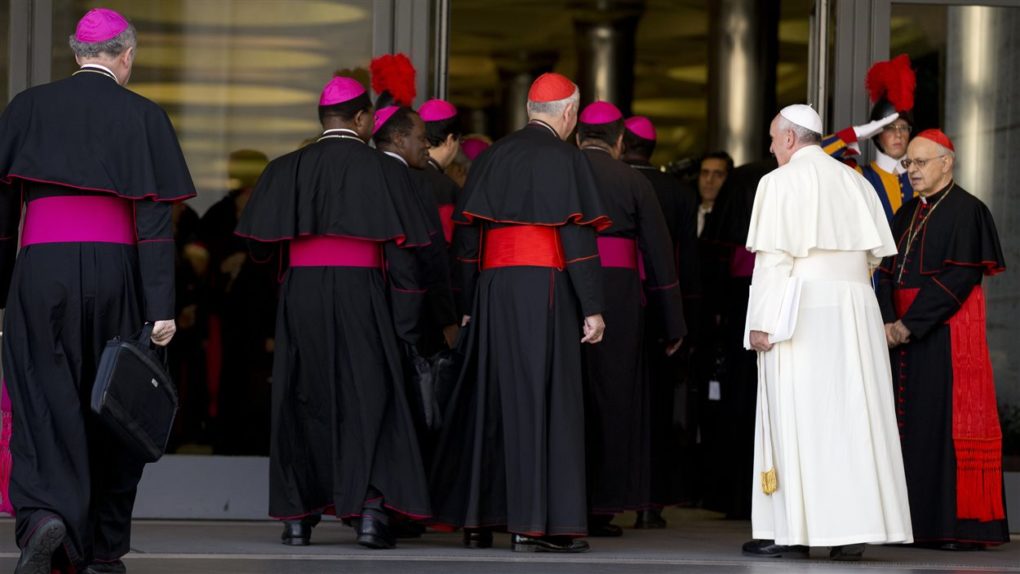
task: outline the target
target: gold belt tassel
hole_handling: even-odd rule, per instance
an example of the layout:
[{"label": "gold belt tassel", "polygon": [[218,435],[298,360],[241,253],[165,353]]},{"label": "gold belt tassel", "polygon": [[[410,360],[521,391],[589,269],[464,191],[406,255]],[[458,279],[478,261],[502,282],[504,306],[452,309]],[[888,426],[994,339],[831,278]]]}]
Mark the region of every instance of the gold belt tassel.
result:
[{"label": "gold belt tassel", "polygon": [[760,473],[763,494],[770,495],[778,491],[778,477],[774,462],[773,447],[771,429],[770,411],[768,401],[766,364],[763,353],[759,352],[757,358],[759,377],[759,391],[760,413],[762,432],[762,442],[763,466],[767,469]]}]

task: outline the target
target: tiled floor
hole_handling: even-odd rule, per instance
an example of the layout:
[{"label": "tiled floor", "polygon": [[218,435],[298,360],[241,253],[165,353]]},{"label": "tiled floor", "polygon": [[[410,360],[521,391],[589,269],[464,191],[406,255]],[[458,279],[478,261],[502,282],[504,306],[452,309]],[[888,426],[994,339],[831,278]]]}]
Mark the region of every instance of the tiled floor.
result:
[{"label": "tiled floor", "polygon": [[[676,509],[667,514],[671,527],[657,531],[637,531],[627,528],[622,539],[590,539],[593,551],[579,555],[522,554],[509,552],[507,536],[497,536],[495,548],[488,550],[468,550],[461,547],[459,535],[429,533],[419,540],[403,541],[395,551],[372,551],[355,546],[352,530],[336,522],[326,522],[315,529],[311,547],[295,548],[278,544],[279,525],[272,522],[189,522],[139,521],[135,524],[131,554],[125,559],[131,574],[210,573],[248,573],[301,574],[370,572],[374,574],[493,573],[635,574],[740,573],[774,574],[806,572],[824,574],[855,572],[861,574],[951,572],[1020,572],[1020,541],[990,551],[958,553],[895,547],[868,547],[865,561],[855,564],[830,563],[827,549],[816,549],[809,560],[785,561],[742,557],[739,548],[749,535],[748,523],[719,520],[709,513]],[[12,572],[18,552],[13,542],[13,521],[0,521],[0,572]],[[623,515],[617,523],[628,525],[632,515]]]}]

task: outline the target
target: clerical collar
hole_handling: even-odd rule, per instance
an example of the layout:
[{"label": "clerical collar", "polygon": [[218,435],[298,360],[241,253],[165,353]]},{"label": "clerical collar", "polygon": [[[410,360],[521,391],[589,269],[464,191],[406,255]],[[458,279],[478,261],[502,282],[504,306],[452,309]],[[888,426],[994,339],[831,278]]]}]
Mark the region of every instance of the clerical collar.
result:
[{"label": "clerical collar", "polygon": [[405,167],[409,167],[409,165],[407,161],[402,157],[400,155],[390,151],[383,151],[383,153],[396,159],[403,163]]},{"label": "clerical collar", "polygon": [[112,70],[105,66],[98,64],[83,64],[80,69],[71,75],[77,75],[80,73],[93,73],[102,75],[110,78],[119,83],[117,77]]},{"label": "clerical collar", "polygon": [[604,147],[594,144],[590,144],[586,145],[579,146],[581,150],[595,150],[603,152],[611,155],[612,152]]},{"label": "clerical collar", "polygon": [[430,157],[427,161],[428,161],[429,166],[430,165],[440,173],[444,173],[445,171],[440,164]]},{"label": "clerical collar", "polygon": [[875,163],[878,168],[887,173],[900,175],[906,172],[899,160],[895,159],[879,150],[876,150],[876,156]]},{"label": "clerical collar", "polygon": [[629,166],[635,169],[657,171],[662,171],[658,167],[653,165],[647,160],[641,160],[637,162],[627,162]]},{"label": "clerical collar", "polygon": [[932,202],[936,202],[940,197],[951,189],[955,186],[955,181],[951,180],[949,184],[944,187],[937,192],[931,195],[926,197],[922,195],[918,195],[922,204],[926,204]]},{"label": "clerical collar", "polygon": [[316,141],[320,142],[326,139],[345,139],[357,141],[361,143],[365,143],[355,131],[347,128],[336,128],[324,130],[322,134]]},{"label": "clerical collar", "polygon": [[558,133],[552,126],[545,122],[541,120],[535,119],[529,120],[529,125],[536,125],[544,127],[550,131],[553,135],[560,139]]}]

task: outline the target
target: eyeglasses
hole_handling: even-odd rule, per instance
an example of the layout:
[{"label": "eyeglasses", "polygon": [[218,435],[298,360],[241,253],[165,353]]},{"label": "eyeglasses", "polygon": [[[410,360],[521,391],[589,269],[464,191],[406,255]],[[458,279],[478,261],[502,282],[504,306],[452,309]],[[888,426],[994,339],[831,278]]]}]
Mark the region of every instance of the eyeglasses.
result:
[{"label": "eyeglasses", "polygon": [[913,159],[905,158],[900,162],[904,169],[909,169],[912,165],[916,165],[919,169],[923,169],[929,162],[939,158],[945,157],[945,153],[931,158],[925,159]]},{"label": "eyeglasses", "polygon": [[884,131],[889,132],[900,132],[908,136],[912,131],[912,127],[909,125],[889,125],[884,128]]}]

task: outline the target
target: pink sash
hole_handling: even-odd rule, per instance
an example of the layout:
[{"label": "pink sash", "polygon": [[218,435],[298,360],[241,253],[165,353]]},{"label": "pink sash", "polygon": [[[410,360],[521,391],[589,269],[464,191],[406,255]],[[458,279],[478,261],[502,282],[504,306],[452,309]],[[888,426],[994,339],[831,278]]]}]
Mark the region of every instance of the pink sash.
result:
[{"label": "pink sash", "polygon": [[133,206],[129,200],[111,196],[55,196],[35,199],[27,203],[24,227],[22,234],[22,246],[51,243],[74,243],[93,242],[127,244],[136,244]]},{"label": "pink sash", "polygon": [[641,279],[644,280],[646,276],[643,261],[635,240],[627,238],[607,236],[599,236],[597,240],[600,259],[602,267],[634,269],[638,271]]},{"label": "pink sash", "polygon": [[290,267],[317,267],[321,266],[338,267],[357,267],[382,268],[382,254],[380,242],[355,238],[324,236],[302,236],[290,241]]}]

